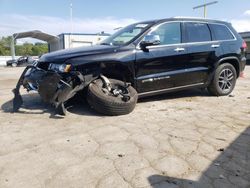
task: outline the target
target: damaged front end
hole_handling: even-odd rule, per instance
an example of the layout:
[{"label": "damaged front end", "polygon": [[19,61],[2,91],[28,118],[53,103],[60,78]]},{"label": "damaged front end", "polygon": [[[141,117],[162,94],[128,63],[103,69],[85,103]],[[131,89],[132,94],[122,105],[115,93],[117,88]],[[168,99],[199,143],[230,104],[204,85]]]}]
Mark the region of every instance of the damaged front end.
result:
[{"label": "damaged front end", "polygon": [[77,92],[81,90],[93,80],[93,76],[87,75],[83,75],[77,71],[70,71],[70,67],[66,65],[67,71],[63,71],[59,72],[52,70],[48,67],[47,70],[40,68],[36,65],[27,66],[20,77],[15,89],[13,89],[14,96],[13,103],[13,112],[17,112],[23,103],[23,100],[20,94],[20,87],[22,86],[28,91],[37,91],[41,97],[44,102],[54,105],[56,110],[56,114],[65,115],[66,111],[64,104],[67,100],[73,97]]}]

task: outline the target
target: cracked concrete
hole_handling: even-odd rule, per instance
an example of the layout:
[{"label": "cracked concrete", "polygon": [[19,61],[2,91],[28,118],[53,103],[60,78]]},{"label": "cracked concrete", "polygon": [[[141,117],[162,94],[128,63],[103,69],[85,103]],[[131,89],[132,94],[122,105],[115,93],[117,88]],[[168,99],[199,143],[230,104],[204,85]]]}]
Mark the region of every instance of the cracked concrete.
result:
[{"label": "cracked concrete", "polygon": [[126,116],[108,117],[97,114],[84,103],[73,102],[74,106],[69,108],[69,112],[65,118],[53,116],[53,109],[42,102],[37,94],[27,94],[23,90],[24,106],[19,113],[10,114],[12,94],[11,90],[15,85],[23,68],[6,68],[0,67],[0,103],[1,107],[0,116],[0,188],[7,188],[23,187],[28,188],[58,187],[117,188],[142,188],[151,187],[155,188],[198,187],[218,188],[241,187],[250,187],[250,67],[246,67],[245,78],[239,78],[235,89],[231,97],[211,97],[205,91],[195,90],[181,92],[143,99],[138,103],[134,112]]}]

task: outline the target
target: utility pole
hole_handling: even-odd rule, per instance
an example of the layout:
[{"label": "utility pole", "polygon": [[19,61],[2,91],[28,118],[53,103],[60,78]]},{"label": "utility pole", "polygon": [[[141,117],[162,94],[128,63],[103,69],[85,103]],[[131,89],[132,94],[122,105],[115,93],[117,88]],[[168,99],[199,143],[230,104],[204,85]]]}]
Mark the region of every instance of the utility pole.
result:
[{"label": "utility pole", "polygon": [[218,3],[218,1],[215,1],[207,3],[194,7],[193,6],[193,10],[201,8],[204,8],[204,18],[208,17],[207,16],[207,6],[208,6]]},{"label": "utility pole", "polygon": [[13,34],[11,37],[11,52],[12,60],[16,59],[15,58],[15,37]]},{"label": "utility pole", "polygon": [[11,47],[11,52],[12,60],[16,59],[15,58],[15,45],[16,39],[18,36],[18,32],[16,35],[16,33],[12,35],[11,38],[11,44],[10,49]]},{"label": "utility pole", "polygon": [[70,16],[71,30],[71,34],[73,31],[73,7],[72,0],[70,2]]},{"label": "utility pole", "polygon": [[72,44],[71,37],[73,30],[73,5],[72,0],[70,0],[70,23],[71,27],[70,25],[71,28],[70,29],[69,42],[69,46],[71,49],[71,42]]}]

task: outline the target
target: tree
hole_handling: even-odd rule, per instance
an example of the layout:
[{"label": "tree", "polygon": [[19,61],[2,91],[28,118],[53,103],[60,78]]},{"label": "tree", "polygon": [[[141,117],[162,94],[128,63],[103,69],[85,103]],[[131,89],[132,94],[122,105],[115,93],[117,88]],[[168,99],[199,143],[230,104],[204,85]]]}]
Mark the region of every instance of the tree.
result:
[{"label": "tree", "polygon": [[48,44],[46,43],[34,43],[36,44],[32,47],[33,55],[35,56],[39,56],[43,54],[48,53]]},{"label": "tree", "polygon": [[[43,54],[48,52],[48,47],[47,43],[43,43],[39,42],[34,44],[30,43],[25,43],[22,45],[15,45],[16,55],[21,56],[39,56]],[[6,37],[2,37],[0,40],[0,56],[10,56],[11,54],[11,50],[10,52],[12,37],[10,36]]]},{"label": "tree", "polygon": [[32,50],[33,44],[29,43],[24,43],[24,44],[20,46],[16,46],[16,55],[21,56],[29,56],[33,55],[32,52]]},{"label": "tree", "polygon": [[0,55],[6,56],[10,55],[10,48],[12,37],[10,36],[6,37],[2,37],[0,40]]}]

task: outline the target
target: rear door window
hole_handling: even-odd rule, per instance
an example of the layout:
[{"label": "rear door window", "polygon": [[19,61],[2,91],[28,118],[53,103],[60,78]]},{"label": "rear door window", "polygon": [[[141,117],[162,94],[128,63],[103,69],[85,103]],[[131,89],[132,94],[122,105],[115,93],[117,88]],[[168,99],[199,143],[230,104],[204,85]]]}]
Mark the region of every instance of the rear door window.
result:
[{"label": "rear door window", "polygon": [[230,30],[224,25],[216,24],[209,24],[209,27],[212,29],[214,37],[213,35],[213,39],[215,40],[230,40],[234,39],[234,37]]},{"label": "rear door window", "polygon": [[185,28],[187,37],[187,41],[190,42],[202,42],[211,41],[211,33],[209,28],[207,24],[205,23],[196,23],[188,22],[186,23],[185,24]]}]

